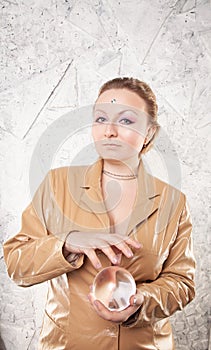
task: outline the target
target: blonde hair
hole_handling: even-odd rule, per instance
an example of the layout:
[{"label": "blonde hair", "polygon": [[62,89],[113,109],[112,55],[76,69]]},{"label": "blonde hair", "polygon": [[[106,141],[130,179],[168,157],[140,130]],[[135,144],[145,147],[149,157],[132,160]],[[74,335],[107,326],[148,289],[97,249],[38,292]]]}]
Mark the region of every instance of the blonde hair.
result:
[{"label": "blonde hair", "polygon": [[156,100],[156,97],[151,88],[144,82],[134,78],[124,77],[120,78],[119,76],[119,78],[115,78],[104,83],[101,87],[98,94],[98,97],[103,93],[108,90],[113,89],[126,89],[130,91],[135,93],[144,100],[147,106],[147,111],[149,115],[150,119],[150,124],[156,127],[156,130],[153,136],[146,146],[142,147],[141,154],[145,153],[152,147],[153,143],[153,141],[158,133],[160,127],[157,121],[157,114],[158,108]]}]

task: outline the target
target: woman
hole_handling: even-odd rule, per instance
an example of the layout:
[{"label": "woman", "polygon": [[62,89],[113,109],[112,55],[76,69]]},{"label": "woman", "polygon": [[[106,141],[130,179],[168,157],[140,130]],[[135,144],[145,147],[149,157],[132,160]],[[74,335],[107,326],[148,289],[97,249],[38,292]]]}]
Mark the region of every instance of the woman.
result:
[{"label": "woman", "polygon": [[[141,155],[149,149],[158,131],[156,98],[148,85],[136,79],[130,78],[117,78],[103,84],[93,109],[93,120],[92,134],[99,157],[96,163],[89,166],[73,166],[51,170],[37,191],[32,202],[23,213],[22,229],[15,237],[8,240],[4,245],[5,259],[10,277],[21,286],[28,286],[49,280],[49,288],[42,330],[40,336],[39,349],[75,349],[79,350],[110,349],[115,350],[158,349],[174,349],[173,337],[168,317],[183,307],[194,298],[194,274],[195,262],[193,257],[191,241],[191,222],[186,203],[185,195],[175,188],[150,175],[144,170]],[[121,266],[130,271],[136,281],[137,292],[130,300],[130,306],[122,311],[108,311],[94,296],[90,287],[98,270],[112,264]]]}]

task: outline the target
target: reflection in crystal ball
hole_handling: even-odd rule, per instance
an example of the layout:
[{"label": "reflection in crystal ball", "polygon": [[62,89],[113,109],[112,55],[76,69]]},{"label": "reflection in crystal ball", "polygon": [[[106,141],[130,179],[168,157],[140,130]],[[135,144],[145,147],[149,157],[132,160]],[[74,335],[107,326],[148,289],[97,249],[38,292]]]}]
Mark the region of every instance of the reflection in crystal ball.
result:
[{"label": "reflection in crystal ball", "polygon": [[132,275],[128,271],[123,268],[116,266],[111,266],[105,268],[99,272],[96,276],[94,280],[93,287],[93,293],[96,299],[101,301],[110,311],[120,311],[126,308],[130,305],[130,297],[136,293],[136,285]]}]

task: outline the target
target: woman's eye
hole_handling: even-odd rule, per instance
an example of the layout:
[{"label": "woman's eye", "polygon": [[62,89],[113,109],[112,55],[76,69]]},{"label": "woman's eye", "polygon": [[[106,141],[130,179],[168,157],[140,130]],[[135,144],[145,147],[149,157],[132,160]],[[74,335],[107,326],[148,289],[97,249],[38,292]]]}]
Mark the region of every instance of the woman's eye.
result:
[{"label": "woman's eye", "polygon": [[120,120],[120,123],[126,125],[128,125],[134,123],[130,120],[126,118],[124,118]]},{"label": "woman's eye", "polygon": [[98,117],[95,119],[95,122],[102,123],[106,121],[106,118],[102,116]]}]

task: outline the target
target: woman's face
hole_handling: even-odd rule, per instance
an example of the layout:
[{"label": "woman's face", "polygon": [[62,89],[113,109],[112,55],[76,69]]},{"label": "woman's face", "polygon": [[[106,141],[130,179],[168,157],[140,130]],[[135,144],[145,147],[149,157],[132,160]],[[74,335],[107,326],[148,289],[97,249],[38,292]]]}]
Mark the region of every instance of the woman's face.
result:
[{"label": "woman's face", "polygon": [[[99,96],[94,107],[93,114],[94,119],[92,129],[92,133],[96,149],[99,155],[104,159],[114,159],[123,161],[138,155],[142,148],[146,136],[150,128],[149,122],[149,118],[147,114],[147,106],[144,100],[135,93],[125,89],[112,89],[106,91]],[[110,102],[115,98],[115,102]]]}]

